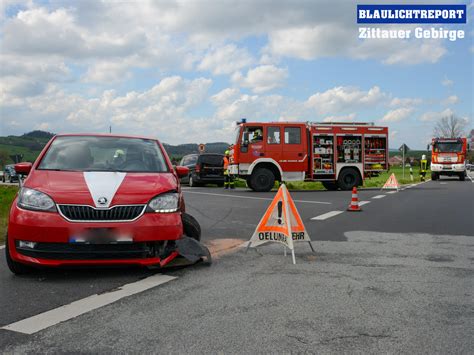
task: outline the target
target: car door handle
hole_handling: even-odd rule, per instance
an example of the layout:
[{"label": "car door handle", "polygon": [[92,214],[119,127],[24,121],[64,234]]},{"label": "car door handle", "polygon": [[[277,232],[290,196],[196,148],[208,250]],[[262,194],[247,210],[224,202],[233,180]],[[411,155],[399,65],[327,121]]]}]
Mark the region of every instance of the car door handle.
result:
[{"label": "car door handle", "polygon": [[260,156],[264,156],[265,154],[264,153],[260,153]]},{"label": "car door handle", "polygon": [[303,156],[303,153],[298,153],[298,156],[301,157]]}]

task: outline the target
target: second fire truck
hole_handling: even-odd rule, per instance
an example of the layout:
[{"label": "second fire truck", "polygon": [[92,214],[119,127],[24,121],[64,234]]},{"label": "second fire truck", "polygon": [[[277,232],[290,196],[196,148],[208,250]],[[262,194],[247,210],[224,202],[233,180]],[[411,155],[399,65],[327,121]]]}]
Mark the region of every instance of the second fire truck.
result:
[{"label": "second fire truck", "polygon": [[231,154],[230,172],[234,175],[246,179],[248,187],[256,191],[269,191],[273,188],[275,181],[321,181],[327,190],[349,190],[356,186],[362,185],[364,178],[388,170],[388,128],[376,126],[372,123],[315,123],[275,122],[269,123],[251,122],[241,121],[236,130],[236,137]]}]

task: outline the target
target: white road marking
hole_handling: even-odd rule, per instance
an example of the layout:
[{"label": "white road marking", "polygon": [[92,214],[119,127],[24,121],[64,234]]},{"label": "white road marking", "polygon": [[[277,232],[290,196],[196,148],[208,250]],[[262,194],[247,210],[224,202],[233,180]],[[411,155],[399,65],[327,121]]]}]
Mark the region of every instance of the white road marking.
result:
[{"label": "white road marking", "polygon": [[[230,194],[225,194],[209,193],[192,191],[184,191],[184,192],[193,194],[197,194],[215,196],[224,197],[237,198],[246,199],[263,200],[272,201],[273,199],[274,198],[269,198],[255,197],[245,196]],[[300,203],[321,204],[333,204],[329,202],[317,201],[297,200],[293,200],[296,204],[296,202]]]},{"label": "white road marking", "polygon": [[399,192],[396,190],[394,191],[385,192],[388,194],[393,194]]},{"label": "white road marking", "polygon": [[377,196],[373,196],[372,199],[378,199],[383,198],[387,195],[375,195]]},{"label": "white road marking", "polygon": [[1,329],[13,331],[26,334],[32,334],[57,324],[71,319],[98,308],[108,305],[121,299],[144,291],[175,279],[176,277],[161,274],[157,274],[142,280],[122,286],[116,290],[106,293],[93,295],[60,307],[2,327]]},{"label": "white road marking", "polygon": [[445,182],[440,182],[440,184],[444,185],[448,184]]},{"label": "white road marking", "polygon": [[359,206],[362,206],[370,203],[372,201],[360,201],[359,204]]},{"label": "white road marking", "polygon": [[340,214],[344,212],[345,211],[331,211],[329,212],[324,214],[311,218],[311,220],[325,220],[329,218],[333,217]]}]

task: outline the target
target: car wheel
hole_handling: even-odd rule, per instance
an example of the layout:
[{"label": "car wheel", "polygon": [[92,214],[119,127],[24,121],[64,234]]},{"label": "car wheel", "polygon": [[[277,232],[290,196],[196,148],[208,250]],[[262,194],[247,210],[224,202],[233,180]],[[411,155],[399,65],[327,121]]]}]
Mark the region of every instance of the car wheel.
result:
[{"label": "car wheel", "polygon": [[193,178],[192,179],[192,175],[190,175],[189,178],[189,186],[192,187],[196,187],[196,185]]},{"label": "car wheel", "polygon": [[183,229],[185,235],[189,237],[198,241],[200,241],[201,237],[201,228],[199,224],[195,218],[190,215],[186,213],[182,213],[182,217]]},{"label": "car wheel", "polygon": [[465,181],[465,173],[463,172],[459,174],[459,180],[461,181]]},{"label": "car wheel", "polygon": [[358,186],[361,185],[361,181],[359,173],[355,169],[351,168],[347,168],[347,169],[342,170],[338,178],[338,187],[342,190],[351,190],[354,186]]},{"label": "car wheel", "polygon": [[437,173],[433,173],[431,174],[431,178],[434,182],[435,181],[439,179],[439,175]]},{"label": "car wheel", "polygon": [[252,173],[250,180],[251,184],[250,185],[253,190],[259,192],[266,192],[270,191],[273,187],[275,182],[275,177],[272,171],[268,169],[264,168],[260,168]]},{"label": "car wheel", "polygon": [[327,190],[331,191],[335,191],[339,188],[338,187],[337,183],[333,182],[323,181],[322,184]]},{"label": "car wheel", "polygon": [[8,241],[8,237],[6,237],[5,253],[6,257],[7,264],[11,272],[17,275],[22,275],[26,274],[31,273],[33,269],[29,266],[21,263],[15,262],[17,261],[12,260],[9,250]]}]

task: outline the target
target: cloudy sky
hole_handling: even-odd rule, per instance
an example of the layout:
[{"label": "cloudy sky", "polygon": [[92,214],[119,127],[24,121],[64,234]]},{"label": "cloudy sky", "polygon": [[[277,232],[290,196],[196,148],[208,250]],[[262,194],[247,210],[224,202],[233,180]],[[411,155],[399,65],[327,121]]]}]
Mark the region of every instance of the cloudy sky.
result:
[{"label": "cloudy sky", "polygon": [[168,143],[231,141],[234,129],[233,122],[243,117],[257,121],[369,121],[389,126],[393,149],[405,142],[412,148],[423,148],[431,135],[434,122],[443,115],[454,113],[466,120],[469,128],[473,126],[473,73],[474,53],[473,6],[469,5],[468,16],[471,24],[452,26],[466,31],[466,38],[453,42],[446,40],[359,40],[356,19],[356,2],[327,0],[315,1],[242,0],[196,1],[27,1],[0,0],[0,135],[21,134],[36,129],[58,132],[106,132],[111,124],[114,132],[153,135]]}]

